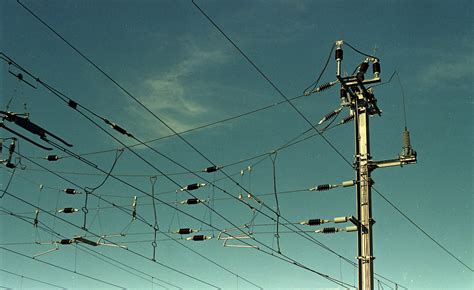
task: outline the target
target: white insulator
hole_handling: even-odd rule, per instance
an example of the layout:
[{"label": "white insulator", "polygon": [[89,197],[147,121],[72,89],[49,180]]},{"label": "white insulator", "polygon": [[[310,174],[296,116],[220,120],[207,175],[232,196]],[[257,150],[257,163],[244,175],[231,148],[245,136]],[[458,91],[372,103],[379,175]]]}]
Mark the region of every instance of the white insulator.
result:
[{"label": "white insulator", "polygon": [[353,186],[355,185],[355,181],[353,180],[348,180],[350,181],[346,181],[342,182],[342,186],[344,187],[348,187]]},{"label": "white insulator", "polygon": [[349,226],[345,228],[346,233],[347,232],[351,232],[358,231],[358,227],[354,225],[355,226]]},{"label": "white insulator", "polygon": [[347,222],[348,220],[348,218],[346,217],[336,217],[335,219],[334,217],[334,222],[336,223],[340,223]]}]

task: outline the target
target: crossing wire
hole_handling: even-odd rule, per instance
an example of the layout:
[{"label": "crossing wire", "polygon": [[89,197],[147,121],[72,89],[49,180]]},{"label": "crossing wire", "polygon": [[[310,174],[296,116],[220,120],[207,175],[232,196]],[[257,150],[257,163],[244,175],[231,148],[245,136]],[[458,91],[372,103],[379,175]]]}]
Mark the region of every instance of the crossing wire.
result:
[{"label": "crossing wire", "polygon": [[[313,128],[340,157],[352,168],[353,166],[328,139],[320,133],[320,132],[308,119],[288,98],[267,76],[246,54],[212,19],[209,15],[208,15],[192,0],[192,2],[195,6],[227,40],[231,43],[234,47],[255,69],[279,94],[283,98],[290,104],[290,105],[306,122],[310,124]],[[438,242],[419,226],[411,219],[397,207],[378,191],[375,191],[396,210],[408,221],[416,227],[425,235],[438,245],[441,249],[453,257],[465,267],[472,272],[474,270],[467,265],[458,258],[453,254],[445,247]],[[343,42],[355,51],[365,56],[370,57],[377,59],[379,59],[372,55],[367,54],[359,50],[347,42]]]},{"label": "crossing wire", "polygon": [[126,290],[126,288],[101,279],[93,276],[76,271],[67,268],[48,262],[31,257],[23,253],[0,246],[0,249],[32,260],[41,263],[45,264],[58,269],[82,276],[83,277],[111,286],[121,289]]},{"label": "crossing wire", "polygon": [[[272,252],[268,252],[259,248],[255,248],[259,251],[276,258],[316,274],[324,278],[337,284],[342,286],[344,285],[349,287],[354,288],[354,286],[338,280],[320,272],[310,268],[286,256],[287,255],[275,256]],[[110,176],[116,180],[146,195],[151,196],[150,194],[127,182],[118,178],[111,174]],[[180,212],[217,230],[222,232],[222,230],[200,219],[195,217],[184,211],[177,208],[176,209]],[[51,171],[49,172],[54,175],[70,183],[79,188],[82,187],[81,186]],[[23,158],[46,170],[50,170],[45,167],[23,155],[16,153]],[[100,171],[105,171],[89,161],[85,159],[81,158],[81,162],[82,161],[96,169]],[[101,200],[106,202],[114,206],[116,205],[100,196],[93,193],[90,193]],[[230,235],[230,236],[243,243],[252,246],[245,241],[237,237]],[[272,250],[272,249],[258,241],[259,240],[254,239],[255,241],[260,243],[263,246]],[[163,200],[156,197],[154,198],[163,203]],[[158,262],[155,262],[168,268],[170,267]],[[229,221],[228,221],[232,226],[237,227],[236,225]],[[117,209],[124,211],[123,207]],[[248,282],[254,285],[256,285],[249,281]],[[238,275],[243,279],[243,276]],[[196,198],[192,193],[191,195]],[[148,223],[144,221],[142,222]],[[180,186],[179,184],[176,185]],[[218,212],[215,213],[219,214]]]},{"label": "crossing wire", "polygon": [[[155,114],[109,75],[99,67],[90,59],[81,52],[32,11],[18,0],[17,1],[19,4],[39,21],[55,34],[93,66],[111,81],[136,102],[144,109],[154,116],[158,120],[162,123],[184,142],[205,159],[212,164],[214,164],[194,146],[185,139],[181,135]],[[295,107],[291,101],[263,72],[220,28],[193,0],[192,2],[201,12],[228,40],[267,81],[285,100],[284,102],[289,103],[293,108],[323,139],[351,168],[351,164],[341,153],[307,118],[299,109]],[[360,53],[367,56],[373,57],[358,50],[349,44],[348,46]]]},{"label": "crossing wire", "polygon": [[[124,271],[130,274],[141,278],[145,280],[150,282],[152,280],[148,280],[139,275],[115,265],[109,261],[105,260],[110,260],[124,267],[150,277],[151,278],[176,288],[182,290],[182,288],[178,286],[153,276],[121,262],[105,255],[96,251],[89,249],[85,246],[79,244],[80,247],[79,250],[85,252],[90,255]],[[49,227],[43,223],[40,223],[43,225],[38,226],[38,228],[57,237],[61,239],[68,238],[54,231]],[[8,214],[21,220],[29,224],[34,225],[34,223],[30,222],[25,218],[17,215],[10,211],[6,210]],[[0,246],[19,245],[37,245],[37,242],[33,242],[31,243],[4,243],[0,244]],[[163,287],[167,289],[167,287]]]},{"label": "crossing wire", "polygon": [[25,275],[16,273],[3,269],[0,268],[0,271],[3,272],[19,277],[40,283],[46,285],[61,289],[66,290],[67,290],[67,288],[41,280]]},{"label": "crossing wire", "polygon": [[[179,184],[170,177],[164,174],[164,172],[159,169],[133,150],[129,148],[121,141],[114,136],[99,125],[96,122],[76,108],[82,108],[91,114],[100,119],[105,121],[106,119],[87,108],[75,102],[74,109],[101,130],[126,148],[136,156],[156,170],[170,181],[177,185],[180,189],[183,186]],[[285,255],[280,253],[280,256],[274,256],[271,252],[267,252],[261,249],[257,248],[258,250],[301,268],[307,270],[335,283],[341,285],[353,286],[333,278],[301,264]],[[2,53],[6,57],[19,69],[30,76],[64,102],[70,104],[71,99],[59,91],[33,75],[29,72]],[[96,169],[105,173],[105,171],[101,169],[97,165],[90,161],[50,140],[44,140],[49,144],[65,153],[69,154],[75,158]],[[179,163],[141,141],[132,135],[129,135],[134,139],[140,142],[149,149],[191,173],[191,171]],[[218,215],[227,222],[244,233],[246,233],[221,214],[208,206],[207,204],[203,204]],[[237,198],[222,188],[217,186],[214,184],[215,187],[240,202],[249,206],[246,202]],[[250,193],[226,173],[221,170],[221,172],[233,181],[238,186],[248,193]],[[305,239],[316,241],[318,243],[322,244],[314,238],[305,233],[310,237]],[[275,219],[259,210],[258,211],[274,221]],[[194,173],[193,174],[211,184],[212,182],[201,177]],[[131,185],[116,177],[112,176],[117,180],[121,181],[123,183]],[[151,195],[132,186],[134,188],[151,197]],[[273,212],[275,211],[266,205],[262,204],[268,209]],[[268,246],[254,239],[263,246],[268,248]],[[182,211],[180,211],[191,217],[198,220],[198,219]],[[193,198],[197,197],[187,191]],[[247,244],[244,240],[240,242]],[[283,219],[288,222],[286,218]],[[295,231],[296,233],[300,234],[299,232]],[[34,163],[38,165],[35,161]]]},{"label": "crossing wire", "polygon": [[[139,257],[141,257],[147,260],[157,264],[182,275],[204,284],[216,289],[221,289],[217,286],[198,278],[193,276],[182,271],[167,265],[161,262],[155,261],[150,259],[144,255],[130,249],[121,247],[116,243],[106,238],[87,229],[83,229],[83,228],[67,220],[56,215],[54,215],[46,211],[43,211],[43,209],[34,205],[27,201],[10,192],[5,192],[5,194],[13,198],[30,206],[37,208],[41,210],[45,213],[63,222],[79,229],[83,230],[88,233],[109,243],[116,246],[120,249],[125,250]],[[121,288],[123,287],[118,287]]]},{"label": "crossing wire", "polygon": [[[159,172],[168,179],[180,187],[182,186],[178,184],[168,176],[134,151],[129,148],[122,142],[105,130],[94,121],[76,108],[77,111],[87,119],[134,154]],[[69,98],[43,81],[33,75],[2,53],[6,57],[19,69],[29,75],[63,101],[69,103]],[[99,169],[97,165],[93,163],[73,152],[65,148],[59,146],[53,142],[45,140],[50,144],[66,153],[67,153],[88,165],[103,172],[106,172],[100,169]],[[280,254],[282,257],[271,255],[279,259],[290,263],[319,275],[326,279],[331,280],[333,278],[307,267],[287,257],[286,255]],[[153,148],[132,136],[136,140],[140,142],[147,147],[156,153],[192,173],[190,170]],[[306,237],[305,238],[312,241],[331,252],[339,256],[341,256],[328,247],[323,244],[313,237],[306,233]],[[83,108],[91,114],[104,121],[105,119],[85,107],[74,102],[79,107]],[[248,205],[248,204],[232,195],[222,188],[215,186],[219,189],[236,200],[244,204]],[[236,184],[248,193],[250,193],[227,174],[223,170],[222,172]],[[218,214],[222,218],[234,226],[234,227],[238,227],[213,209],[210,209]],[[258,210],[261,214],[262,213],[267,217],[276,222],[276,220],[270,216]],[[293,230],[287,226],[285,226],[296,233],[301,235],[300,229],[296,227],[298,231]],[[263,203],[263,205],[268,209],[273,212],[275,211]],[[338,284],[343,282],[335,280],[334,282]],[[257,249],[265,253],[271,254],[260,249]],[[287,223],[288,219],[282,217]],[[211,182],[203,178],[206,182],[211,183]],[[195,198],[195,195],[189,194]],[[149,194],[144,192],[145,194],[150,196]],[[115,177],[118,180],[123,181]],[[269,247],[263,244],[265,247]],[[346,284],[352,287],[352,285]],[[205,204],[205,206],[210,207]]]},{"label": "crossing wire", "polygon": [[[279,256],[275,256],[272,252],[268,252],[256,247],[257,250],[306,270],[314,273],[341,286],[346,286],[354,288],[354,286],[338,280],[320,272],[310,268],[290,258],[286,255],[282,254]],[[222,231],[222,230],[179,209],[171,207],[192,218],[216,229],[217,230]],[[92,167],[100,171],[104,172],[104,170],[99,168],[97,165],[88,160],[81,157],[75,157],[79,160]],[[233,223],[216,210],[211,208],[207,204],[203,204],[218,215],[223,219],[237,229],[239,227]],[[141,192],[148,196],[152,197],[150,194],[112,175],[111,177],[131,187],[136,190]],[[53,142],[49,141],[48,143],[58,149],[75,156],[76,154],[69,150]],[[165,174],[159,169],[134,151],[127,148],[138,157],[162,174]],[[249,206],[248,204],[234,196],[221,187],[214,185],[218,189],[237,200]],[[125,147],[127,146],[108,132],[104,130],[110,136]],[[165,175],[166,178],[181,188],[182,186],[171,178]],[[261,245],[273,251],[273,249],[255,239],[252,239]],[[251,245],[237,237],[230,235],[235,239],[245,244]],[[263,214],[267,217],[275,221],[272,217],[260,211]],[[23,156],[23,157],[39,166],[39,164]],[[198,198],[188,191],[186,192],[194,198]],[[163,203],[162,199],[154,198]],[[95,195],[102,200],[107,201],[99,196]],[[206,182],[211,183],[211,182],[203,178]],[[155,151],[161,155],[163,154],[157,151]],[[175,162],[174,160],[169,159],[170,161]],[[177,165],[182,166],[178,162]],[[283,220],[287,221],[289,220],[285,219]],[[165,203],[164,203],[166,205],[171,206]],[[90,121],[94,123],[91,119]],[[104,129],[99,126],[99,128]],[[242,230],[243,233],[246,233]]]}]

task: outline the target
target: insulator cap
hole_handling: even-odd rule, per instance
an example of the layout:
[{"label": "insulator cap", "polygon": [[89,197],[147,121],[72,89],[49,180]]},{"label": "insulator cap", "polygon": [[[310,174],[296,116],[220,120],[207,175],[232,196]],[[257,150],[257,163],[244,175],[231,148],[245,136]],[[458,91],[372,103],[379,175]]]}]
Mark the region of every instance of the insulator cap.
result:
[{"label": "insulator cap", "polygon": [[355,181],[353,180],[348,180],[350,181],[346,181],[342,182],[342,186],[345,187],[349,187],[355,185]]},{"label": "insulator cap", "polygon": [[349,226],[345,228],[346,233],[347,232],[351,232],[358,231],[358,227],[354,225],[355,226]]},{"label": "insulator cap", "polygon": [[306,224],[310,226],[321,225],[323,223],[321,219],[311,219],[309,220],[308,220]]},{"label": "insulator cap", "polygon": [[60,211],[60,212],[65,213],[73,213],[78,211],[78,209],[70,207],[66,207],[68,208],[65,208],[61,210]]},{"label": "insulator cap", "polygon": [[188,191],[195,190],[206,185],[207,184],[201,183],[196,183],[188,185],[181,189],[181,191],[186,191],[186,190]]},{"label": "insulator cap", "polygon": [[369,66],[368,62],[362,62],[359,67],[359,72],[360,72],[364,74],[367,72]]},{"label": "insulator cap", "polygon": [[66,245],[71,244],[73,241],[69,239],[63,239],[59,241],[59,244]]},{"label": "insulator cap", "polygon": [[206,168],[202,171],[208,173],[216,172],[219,168],[216,166],[211,166]]},{"label": "insulator cap", "polygon": [[194,190],[199,188],[199,184],[197,183],[193,184],[191,184],[187,186],[186,185],[186,190]]},{"label": "insulator cap", "polygon": [[48,155],[46,158],[46,160],[51,161],[56,161],[60,159],[59,156],[55,155]]},{"label": "insulator cap", "polygon": [[324,191],[328,190],[332,188],[330,184],[322,184],[324,185],[319,185],[316,187],[316,191]]},{"label": "insulator cap", "polygon": [[374,61],[372,68],[373,66],[373,73],[375,74],[379,74],[381,73],[381,69],[380,62],[376,61],[375,63]]},{"label": "insulator cap", "polygon": [[198,241],[202,241],[210,239],[210,237],[203,235],[194,235],[194,236],[187,238],[187,240]]},{"label": "insulator cap", "polygon": [[342,60],[343,58],[343,52],[342,48],[338,47],[335,51],[335,57],[336,61],[338,60]]},{"label": "insulator cap", "polygon": [[188,199],[182,202],[184,204],[192,205],[193,204],[197,204],[201,202],[198,198],[190,198],[192,199]]},{"label": "insulator cap", "polygon": [[73,195],[78,193],[75,189],[71,188],[66,188],[68,189],[64,189],[64,192],[68,194],[72,194]]},{"label": "insulator cap", "polygon": [[329,227],[327,228],[323,228],[321,231],[321,233],[325,234],[336,233],[337,231],[337,229],[333,227]]},{"label": "insulator cap", "polygon": [[178,230],[177,233],[180,234],[189,234],[195,231],[191,230],[193,229],[187,228],[182,228]]},{"label": "insulator cap", "polygon": [[341,86],[340,91],[340,98],[342,99],[346,99],[347,97],[347,92],[345,88]]}]

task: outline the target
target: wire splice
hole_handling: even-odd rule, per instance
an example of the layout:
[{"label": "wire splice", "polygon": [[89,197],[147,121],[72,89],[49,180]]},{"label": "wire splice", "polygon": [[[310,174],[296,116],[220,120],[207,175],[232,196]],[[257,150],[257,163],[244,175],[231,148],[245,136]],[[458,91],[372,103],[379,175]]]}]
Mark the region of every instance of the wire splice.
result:
[{"label": "wire splice", "polygon": [[107,124],[111,126],[111,128],[117,131],[122,134],[132,138],[134,138],[134,136],[126,130],[115,123],[112,122],[104,118],[103,117],[103,121]]},{"label": "wire splice", "polygon": [[78,103],[70,99],[68,101],[68,106],[74,109],[77,109]]}]

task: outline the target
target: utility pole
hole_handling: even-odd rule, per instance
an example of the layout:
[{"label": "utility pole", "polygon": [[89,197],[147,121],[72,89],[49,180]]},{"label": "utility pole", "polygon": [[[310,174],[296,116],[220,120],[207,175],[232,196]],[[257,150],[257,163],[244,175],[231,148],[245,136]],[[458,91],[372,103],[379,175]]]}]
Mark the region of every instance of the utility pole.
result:
[{"label": "utility pole", "polygon": [[[356,173],[356,194],[358,229],[358,265],[359,273],[358,278],[360,290],[371,290],[374,288],[373,281],[373,245],[372,226],[375,222],[372,217],[371,190],[372,184],[370,163],[371,159],[370,150],[369,116],[375,114],[381,114],[381,111],[377,108],[376,100],[370,89],[366,89],[365,84],[380,82],[380,65],[377,59],[367,59],[359,65],[357,75],[343,78],[340,74],[340,64],[343,58],[342,49],[343,42],[338,40],[336,51],[336,60],[338,64],[338,72],[337,77],[341,85],[341,92],[342,106],[349,107],[351,113],[354,117],[355,125],[355,157],[354,166]],[[365,81],[365,74],[369,65],[369,61],[372,61],[374,65],[374,78]]]},{"label": "utility pole", "polygon": [[[358,234],[358,290],[374,290],[374,273],[373,236],[372,227],[375,223],[372,214],[372,208],[371,191],[373,182],[371,178],[371,172],[379,168],[417,163],[416,152],[411,148],[409,133],[406,126],[402,136],[403,145],[401,154],[396,159],[373,161],[370,152],[370,133],[369,118],[374,115],[381,115],[381,111],[377,105],[377,100],[370,85],[381,81],[380,76],[380,64],[379,59],[373,56],[369,56],[357,67],[354,75],[341,77],[341,65],[343,58],[343,41],[339,39],[336,43],[335,57],[337,65],[337,70],[336,74],[337,80],[323,85],[308,93],[318,92],[326,89],[335,84],[340,83],[340,89],[341,107],[325,116],[319,124],[337,116],[343,107],[348,108],[350,115],[339,124],[347,123],[350,119],[355,121],[355,156],[353,167],[356,172],[355,176],[356,194],[357,218],[352,216],[337,218],[333,220],[313,220],[302,222],[302,224],[317,225],[328,222],[352,222],[355,226],[343,228],[325,228],[315,231],[319,233],[352,232],[357,230]],[[366,79],[365,75],[371,62],[374,76]],[[326,185],[313,188],[316,190],[324,190],[335,188],[335,185]],[[346,185],[351,186],[350,182],[345,182]]]},{"label": "utility pole", "polygon": [[357,255],[359,270],[359,289],[373,289],[373,245],[372,226],[375,222],[372,218],[371,187],[372,187],[371,172],[369,166],[369,162],[371,157],[370,152],[369,117],[366,98],[363,93],[359,92],[356,94],[355,123],[355,156],[356,186],[357,217],[361,225],[358,230],[358,257]]}]

